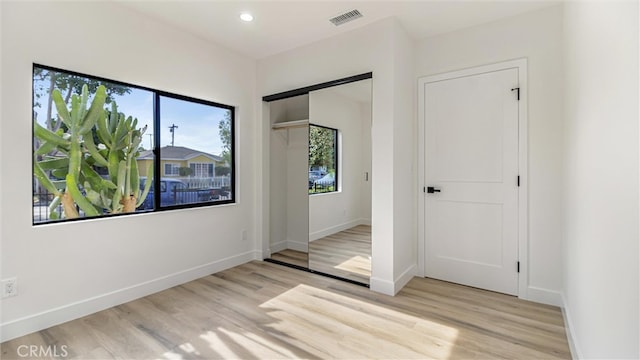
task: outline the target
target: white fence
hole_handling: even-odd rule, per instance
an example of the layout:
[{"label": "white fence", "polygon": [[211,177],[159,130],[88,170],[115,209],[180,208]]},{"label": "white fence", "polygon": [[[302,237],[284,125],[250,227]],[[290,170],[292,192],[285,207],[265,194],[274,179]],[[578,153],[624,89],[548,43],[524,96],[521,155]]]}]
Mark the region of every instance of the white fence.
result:
[{"label": "white fence", "polygon": [[175,177],[186,184],[188,188],[193,189],[202,189],[211,188],[215,189],[230,188],[231,186],[231,176],[220,176],[209,178],[203,178],[187,176],[188,177]]}]

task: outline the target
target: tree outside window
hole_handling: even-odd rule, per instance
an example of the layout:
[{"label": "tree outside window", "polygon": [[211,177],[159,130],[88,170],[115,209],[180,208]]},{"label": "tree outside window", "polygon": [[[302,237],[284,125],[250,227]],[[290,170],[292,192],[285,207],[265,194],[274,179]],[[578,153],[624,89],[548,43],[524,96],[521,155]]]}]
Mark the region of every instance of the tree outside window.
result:
[{"label": "tree outside window", "polygon": [[309,125],[309,194],[314,194],[332,192],[337,191],[338,170],[338,130],[331,128],[315,125]]}]

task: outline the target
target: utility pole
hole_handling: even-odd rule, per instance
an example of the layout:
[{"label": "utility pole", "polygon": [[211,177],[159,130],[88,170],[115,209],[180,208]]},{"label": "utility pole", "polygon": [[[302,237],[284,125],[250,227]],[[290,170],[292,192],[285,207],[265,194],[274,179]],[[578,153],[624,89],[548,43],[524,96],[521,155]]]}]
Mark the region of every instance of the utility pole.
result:
[{"label": "utility pole", "polygon": [[153,148],[153,134],[147,134],[150,138],[150,148],[148,149],[152,150]]},{"label": "utility pole", "polygon": [[179,127],[174,124],[173,124],[169,127],[171,134],[172,138],[171,143],[172,148],[174,145],[174,141],[175,129],[176,129]]}]

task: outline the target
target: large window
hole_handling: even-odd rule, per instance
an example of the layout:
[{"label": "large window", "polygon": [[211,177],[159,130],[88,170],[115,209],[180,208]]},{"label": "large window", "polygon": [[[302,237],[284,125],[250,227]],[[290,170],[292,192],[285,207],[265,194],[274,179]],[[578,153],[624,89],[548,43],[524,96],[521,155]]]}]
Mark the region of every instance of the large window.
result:
[{"label": "large window", "polygon": [[315,125],[309,125],[309,194],[313,194],[333,192],[338,190],[338,130],[331,128]]},{"label": "large window", "polygon": [[39,65],[33,66],[33,224],[55,221],[122,214],[231,203],[235,201],[234,156],[234,107]]}]

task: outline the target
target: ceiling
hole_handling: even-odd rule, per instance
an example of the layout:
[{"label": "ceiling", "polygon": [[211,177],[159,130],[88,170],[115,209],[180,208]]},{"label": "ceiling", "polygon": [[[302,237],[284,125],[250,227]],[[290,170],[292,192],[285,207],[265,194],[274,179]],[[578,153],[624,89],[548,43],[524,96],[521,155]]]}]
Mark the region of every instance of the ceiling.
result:
[{"label": "ceiling", "polygon": [[[501,1],[471,0],[356,1],[304,0],[290,1],[262,0],[247,1],[217,0],[204,1],[172,0],[166,1],[150,0],[113,0],[130,9],[149,16],[193,34],[206,40],[226,47],[253,58],[259,59],[358,28],[388,17],[396,16],[413,39],[419,39],[497,20],[503,18],[557,4],[557,1],[533,0],[505,0]],[[356,8],[365,16],[340,26],[333,25],[328,19]],[[244,12],[250,12],[254,17],[254,22],[242,22],[238,16]]]}]

